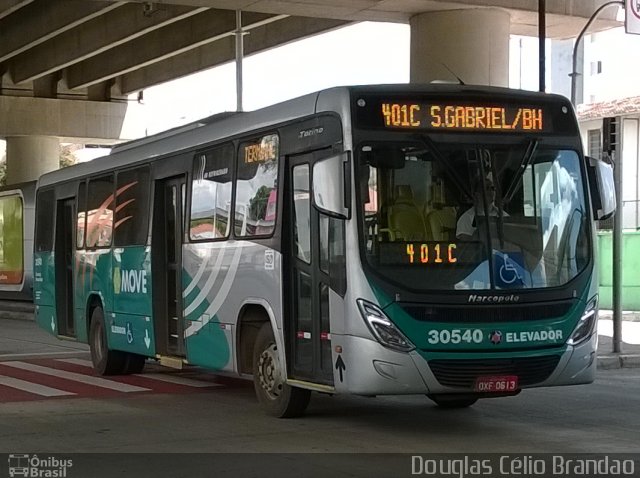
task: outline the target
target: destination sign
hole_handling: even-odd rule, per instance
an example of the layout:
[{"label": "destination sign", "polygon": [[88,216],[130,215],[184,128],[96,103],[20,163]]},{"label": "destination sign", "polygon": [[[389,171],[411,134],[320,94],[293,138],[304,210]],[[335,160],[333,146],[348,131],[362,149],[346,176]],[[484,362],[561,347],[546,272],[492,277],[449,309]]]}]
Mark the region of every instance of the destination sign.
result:
[{"label": "destination sign", "polygon": [[245,164],[258,163],[275,160],[278,154],[278,139],[277,135],[269,135],[263,137],[260,142],[249,144],[245,144],[243,148],[244,152],[243,156]]},{"label": "destination sign", "polygon": [[466,241],[462,243],[455,242],[426,241],[422,242],[382,242],[378,243],[379,261],[380,265],[392,266],[426,267],[430,268],[451,267],[474,265],[474,267],[482,261],[484,251],[481,243],[473,241]]},{"label": "destination sign", "polygon": [[491,105],[440,103],[380,102],[380,112],[385,128],[400,128],[438,130],[509,132],[541,132],[545,130],[544,109],[537,107],[533,107],[510,105]]},{"label": "destination sign", "polygon": [[459,261],[456,255],[457,244],[451,243],[442,243],[431,242],[427,243],[380,243],[380,259],[382,264],[389,265],[399,265],[404,264],[425,265],[454,264]]}]

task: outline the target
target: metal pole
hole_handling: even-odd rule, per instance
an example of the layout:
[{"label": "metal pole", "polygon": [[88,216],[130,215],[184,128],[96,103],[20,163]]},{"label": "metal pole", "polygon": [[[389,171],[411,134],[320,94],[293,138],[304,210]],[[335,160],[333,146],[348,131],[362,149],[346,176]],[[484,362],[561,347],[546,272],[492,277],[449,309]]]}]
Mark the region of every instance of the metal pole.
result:
[{"label": "metal pole", "polygon": [[624,1],[620,0],[615,1],[610,1],[600,6],[592,15],[577,37],[574,45],[572,57],[572,71],[569,75],[571,78],[571,101],[575,108],[576,105],[576,83],[578,74],[577,71],[577,51],[582,38],[591,24],[600,12],[605,8],[612,5],[618,5],[623,7],[625,6]]},{"label": "metal pole", "polygon": [[622,257],[623,253],[622,246],[623,237],[622,232],[623,208],[622,192],[622,118],[618,118],[616,127],[617,141],[616,149],[610,153],[614,166],[614,188],[616,192],[616,212],[614,216],[614,220],[612,240],[613,255],[612,260],[612,296],[613,318],[613,336],[612,341],[613,349],[613,353],[620,353],[622,340]]},{"label": "metal pole", "polygon": [[235,53],[236,55],[236,82],[237,110],[239,112],[243,111],[243,37],[241,11],[236,9]]},{"label": "metal pole", "polygon": [[545,84],[546,68],[546,53],[545,49],[546,43],[546,0],[539,0],[538,17],[539,56],[539,91],[544,93],[546,88]]}]

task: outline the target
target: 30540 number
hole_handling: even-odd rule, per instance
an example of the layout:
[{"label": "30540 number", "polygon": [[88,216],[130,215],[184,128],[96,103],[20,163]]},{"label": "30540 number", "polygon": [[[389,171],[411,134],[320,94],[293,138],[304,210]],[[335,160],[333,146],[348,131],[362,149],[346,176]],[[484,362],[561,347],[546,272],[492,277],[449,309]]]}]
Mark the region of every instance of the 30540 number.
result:
[{"label": "30540 number", "polygon": [[455,329],[449,330],[445,329],[443,330],[430,330],[427,335],[427,339],[428,343],[433,345],[438,344],[457,344],[464,343],[473,344],[471,343],[480,344],[483,340],[483,333],[481,329]]}]

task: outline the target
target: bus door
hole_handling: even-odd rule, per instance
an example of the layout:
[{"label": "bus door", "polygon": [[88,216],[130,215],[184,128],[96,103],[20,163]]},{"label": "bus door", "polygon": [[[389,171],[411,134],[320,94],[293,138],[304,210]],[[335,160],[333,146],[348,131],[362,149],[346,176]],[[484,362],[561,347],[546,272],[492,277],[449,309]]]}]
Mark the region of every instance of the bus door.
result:
[{"label": "bus door", "polygon": [[185,176],[179,176],[155,181],[154,219],[153,217],[152,246],[153,303],[155,322],[155,336],[158,353],[177,357],[185,357],[184,328],[181,279],[182,249],[186,183]]},{"label": "bus door", "polygon": [[58,335],[71,337],[75,337],[73,297],[74,239],[75,223],[74,218],[75,198],[66,198],[57,201],[56,208],[55,239],[55,250],[56,304],[56,314]]},{"label": "bus door", "polygon": [[329,312],[329,277],[321,249],[320,238],[326,228],[328,218],[319,213],[312,205],[311,176],[313,162],[316,157],[316,153],[289,157],[285,190],[285,215],[283,236],[287,238],[283,244],[284,270],[284,302],[286,309],[284,326],[287,343],[289,376],[295,379],[330,385],[333,385]]}]

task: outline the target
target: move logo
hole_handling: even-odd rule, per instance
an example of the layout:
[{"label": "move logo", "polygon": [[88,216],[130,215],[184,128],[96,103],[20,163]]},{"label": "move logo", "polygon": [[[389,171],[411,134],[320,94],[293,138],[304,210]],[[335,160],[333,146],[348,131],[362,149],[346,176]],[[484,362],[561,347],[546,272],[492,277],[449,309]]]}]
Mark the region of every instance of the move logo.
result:
[{"label": "move logo", "polygon": [[147,279],[146,270],[120,270],[120,286],[119,291],[125,293],[140,293],[147,294]]}]

